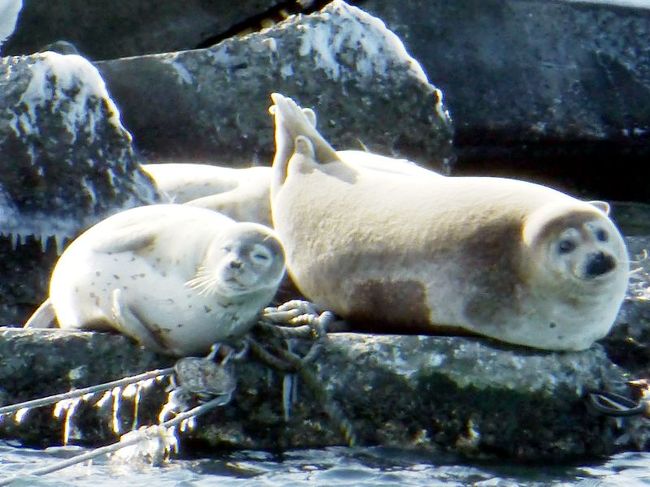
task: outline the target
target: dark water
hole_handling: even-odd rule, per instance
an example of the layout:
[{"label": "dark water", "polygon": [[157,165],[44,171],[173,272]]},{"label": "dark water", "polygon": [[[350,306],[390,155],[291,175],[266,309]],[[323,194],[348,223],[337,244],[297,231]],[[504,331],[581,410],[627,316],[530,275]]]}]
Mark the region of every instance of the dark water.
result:
[{"label": "dark water", "polygon": [[[12,486],[113,486],[146,487],[183,486],[379,486],[521,486],[609,486],[632,487],[650,485],[650,453],[628,453],[617,455],[604,462],[570,467],[532,467],[478,464],[472,465],[455,463],[416,453],[383,448],[326,448],[328,449],[291,451],[279,456],[264,452],[238,452],[216,459],[174,460],[161,467],[136,464],[122,464],[103,458],[84,465],[78,465],[40,477],[25,476]],[[0,444],[0,479],[54,463],[83,451],[75,447],[57,448],[39,451],[20,448]]]}]

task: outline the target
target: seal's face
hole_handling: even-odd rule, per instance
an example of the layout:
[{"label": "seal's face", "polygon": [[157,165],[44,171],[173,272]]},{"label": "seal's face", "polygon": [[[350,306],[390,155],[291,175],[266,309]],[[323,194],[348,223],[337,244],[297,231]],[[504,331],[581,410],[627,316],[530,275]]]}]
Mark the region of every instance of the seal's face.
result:
[{"label": "seal's face", "polygon": [[586,207],[585,210],[572,211],[559,215],[549,214],[545,221],[531,222],[536,228],[531,242],[534,253],[537,254],[538,274],[546,276],[548,282],[558,289],[562,289],[564,284],[577,290],[586,287],[606,287],[611,284],[620,287],[621,281],[627,281],[628,268],[626,249],[621,235],[606,215],[597,210]]},{"label": "seal's face", "polygon": [[285,257],[281,244],[271,231],[264,226],[250,223],[243,223],[235,226],[225,235],[215,241],[207,251],[206,256],[195,278],[188,281],[188,286],[198,290],[201,295],[218,294],[226,296],[234,296],[247,294],[266,289],[272,289],[278,286],[284,274]]},{"label": "seal's face", "polygon": [[549,254],[548,259],[549,263],[564,274],[578,280],[592,281],[597,282],[607,281],[616,270],[619,265],[619,250],[615,240],[617,236],[612,234],[611,230],[603,221],[591,220],[578,225],[570,227],[561,232],[550,243],[548,250]]}]

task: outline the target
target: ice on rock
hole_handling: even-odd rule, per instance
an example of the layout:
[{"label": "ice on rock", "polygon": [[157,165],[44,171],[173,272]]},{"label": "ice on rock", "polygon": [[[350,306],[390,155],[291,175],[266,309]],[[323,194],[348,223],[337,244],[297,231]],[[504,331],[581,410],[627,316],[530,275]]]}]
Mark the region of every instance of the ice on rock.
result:
[{"label": "ice on rock", "polygon": [[65,416],[63,432],[63,445],[67,445],[74,425],[72,421],[77,408],[83,399],[83,397],[77,397],[79,398],[67,399],[57,402],[53,412],[53,416],[58,419],[65,413]]},{"label": "ice on rock", "polygon": [[[388,77],[390,70],[396,68],[393,64],[395,59],[403,60],[408,69],[424,83],[428,83],[427,77],[419,63],[408,54],[402,42],[396,34],[389,30],[381,20],[356,7],[351,6],[340,0],[336,0],[332,2],[333,10],[332,15],[324,16],[304,30],[299,51],[299,55],[313,57],[319,67],[328,73],[331,78],[338,81],[344,78],[346,72],[352,72],[356,75]],[[341,70],[340,61],[341,55],[352,56],[355,63],[352,70]]]},{"label": "ice on rock", "polygon": [[31,410],[31,408],[22,408],[15,413],[14,417],[15,423],[20,424],[25,419],[27,415]]},{"label": "ice on rock", "polygon": [[113,398],[112,411],[112,428],[115,433],[118,434],[120,433],[121,429],[119,413],[121,405],[122,388],[116,387],[112,390],[111,394]]},{"label": "ice on rock", "polygon": [[38,121],[36,112],[37,108],[53,110],[59,110],[64,103],[66,107],[65,113],[69,132],[74,139],[79,130],[90,130],[90,142],[95,141],[95,125],[104,117],[104,102],[110,123],[119,129],[126,132],[120,122],[119,111],[109,96],[104,82],[96,68],[86,59],[78,55],[64,55],[49,51],[35,55],[36,61],[31,66],[32,77],[27,88],[19,100],[27,109],[26,113],[19,116],[18,123],[13,125],[14,130],[18,130],[17,135],[39,132]]},{"label": "ice on rock", "polygon": [[[4,154],[0,162],[0,236],[10,237],[14,249],[32,235],[44,249],[52,236],[59,255],[65,243],[90,225],[119,210],[154,202],[157,198],[155,189],[138,166],[130,135],[121,124],[119,111],[110,97],[105,84],[97,69],[86,59],[77,55],[63,55],[52,51],[25,56],[0,59],[0,115],[7,123],[0,125],[0,153]],[[3,4],[0,0],[0,21]]]}]

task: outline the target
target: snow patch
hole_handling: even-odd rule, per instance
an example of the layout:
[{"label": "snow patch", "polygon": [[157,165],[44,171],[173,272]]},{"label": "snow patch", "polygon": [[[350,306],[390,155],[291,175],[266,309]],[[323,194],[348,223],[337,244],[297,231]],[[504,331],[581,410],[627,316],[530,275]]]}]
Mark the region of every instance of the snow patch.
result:
[{"label": "snow patch", "polygon": [[221,45],[218,45],[207,50],[207,54],[212,61],[213,61],[215,65],[222,65],[227,66],[232,64],[233,57],[228,51],[227,42]]},{"label": "snow patch", "polygon": [[32,74],[29,84],[19,101],[26,109],[11,126],[17,135],[39,133],[37,108],[45,109],[52,113],[59,113],[63,116],[74,141],[79,130],[89,132],[91,142],[95,140],[95,126],[106,117],[102,106],[106,104],[108,115],[108,122],[121,131],[126,132],[120,121],[119,111],[109,96],[104,82],[96,68],[83,57],[76,55],[63,55],[50,51],[33,55],[37,59],[30,67]]},{"label": "snow patch", "polygon": [[409,55],[399,37],[385,26],[383,21],[356,7],[347,4],[341,0],[335,0],[330,4],[329,11],[319,15],[309,26],[301,26],[304,33],[302,37],[299,52],[300,56],[311,56],[319,68],[323,70],[334,80],[339,80],[343,77],[339,60],[344,56],[352,56],[356,64],[352,69],[365,77],[388,77],[391,70],[404,68],[395,66],[395,59],[401,60],[412,73],[424,83],[429,84],[426,74],[418,62]]},{"label": "snow patch", "polygon": [[162,56],[161,60],[165,63],[169,65],[175,70],[177,77],[181,84],[186,84],[190,85],[194,84],[194,79],[192,75],[182,63],[178,61],[178,57],[177,54]]}]

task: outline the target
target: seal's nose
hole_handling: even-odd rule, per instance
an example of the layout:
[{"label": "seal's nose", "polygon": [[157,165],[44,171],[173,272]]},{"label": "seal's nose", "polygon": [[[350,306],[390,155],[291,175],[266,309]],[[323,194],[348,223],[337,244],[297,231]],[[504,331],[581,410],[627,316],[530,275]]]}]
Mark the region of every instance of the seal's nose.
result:
[{"label": "seal's nose", "polygon": [[238,260],[232,260],[229,265],[233,269],[237,269],[241,268],[242,264],[242,262]]},{"label": "seal's nose", "polygon": [[616,267],[616,263],[613,257],[601,251],[590,255],[585,270],[587,278],[593,278],[604,274],[610,271]]}]

